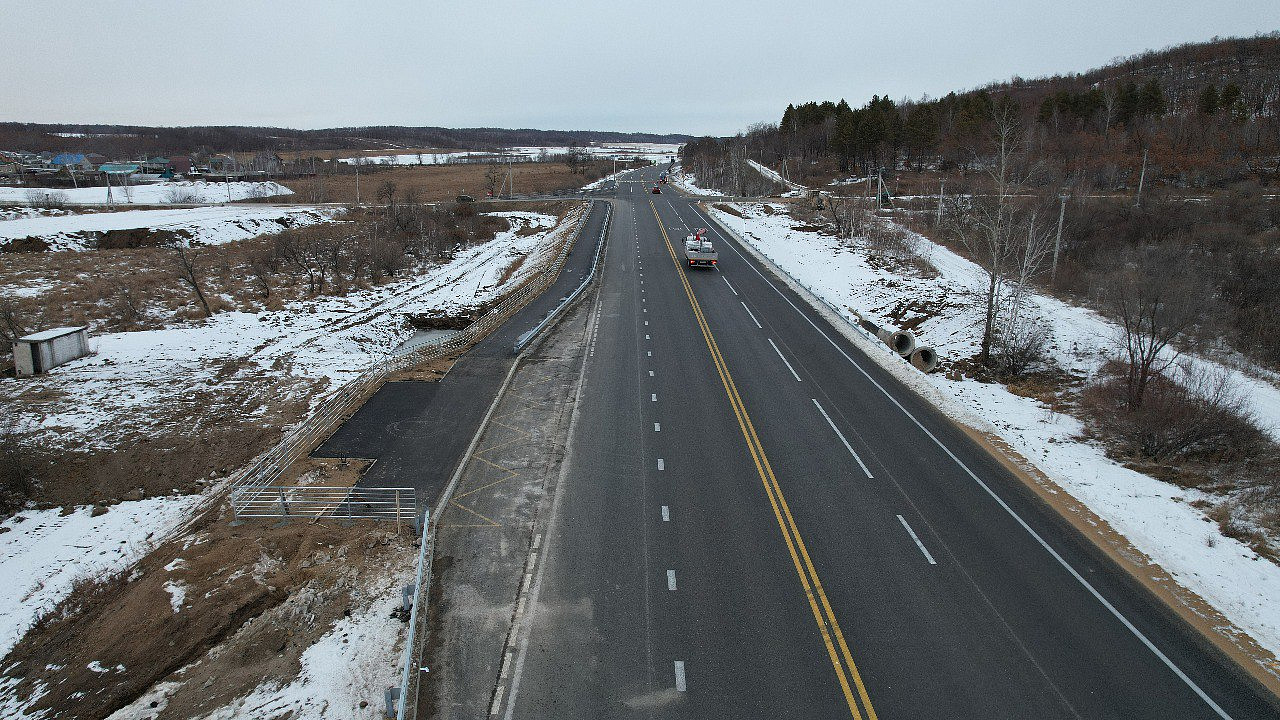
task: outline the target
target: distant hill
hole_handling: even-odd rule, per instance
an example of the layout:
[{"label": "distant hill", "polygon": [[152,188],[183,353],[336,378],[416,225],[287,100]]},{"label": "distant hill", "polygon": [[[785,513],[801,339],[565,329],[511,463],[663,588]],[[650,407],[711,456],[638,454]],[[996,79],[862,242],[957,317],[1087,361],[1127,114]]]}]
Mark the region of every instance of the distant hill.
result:
[{"label": "distant hill", "polygon": [[263,127],[228,126],[162,127],[84,124],[0,123],[0,149],[63,152],[97,152],[114,158],[150,154],[164,155],[193,152],[201,148],[223,152],[392,149],[410,147],[436,147],[478,150],[515,146],[565,146],[571,143],[620,142],[683,143],[690,136],[669,134],[523,129],[377,126],[305,130]]},{"label": "distant hill", "polygon": [[1219,89],[1231,84],[1239,88],[1246,108],[1255,113],[1262,112],[1280,97],[1280,32],[1246,38],[1213,39],[1207,42],[1184,44],[1117,59],[1106,65],[1084,72],[1031,79],[1015,78],[1008,81],[993,83],[981,89],[991,93],[1005,93],[1022,102],[1039,103],[1046,95],[1061,91],[1080,91],[1113,83],[1131,82],[1140,85],[1155,79],[1162,88],[1171,112],[1195,112],[1204,89],[1211,84]]},{"label": "distant hill", "polygon": [[744,182],[755,182],[755,173],[738,172],[732,158],[750,158],[790,172],[795,181],[816,185],[840,177],[909,170],[968,171],[981,165],[989,151],[994,117],[1016,117],[1047,171],[1042,181],[1110,191],[1133,187],[1147,158],[1147,179],[1180,187],[1214,187],[1248,179],[1270,184],[1280,177],[1280,32],[1248,38],[1219,39],[1146,52],[1085,72],[1030,79],[1018,77],[934,99],[898,101],[879,95],[857,109],[844,100],[811,101],[787,106],[778,124],[755,125],[738,138],[690,140],[681,152],[685,166],[715,186],[745,192]]}]

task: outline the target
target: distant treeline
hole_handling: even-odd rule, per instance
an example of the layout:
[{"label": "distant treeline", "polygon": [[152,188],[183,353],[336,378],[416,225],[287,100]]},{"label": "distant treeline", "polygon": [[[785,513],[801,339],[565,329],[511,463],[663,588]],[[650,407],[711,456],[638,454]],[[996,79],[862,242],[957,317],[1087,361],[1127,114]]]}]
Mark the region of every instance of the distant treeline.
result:
[{"label": "distant treeline", "polygon": [[110,157],[187,154],[206,148],[221,152],[397,149],[404,147],[433,147],[480,150],[511,146],[563,146],[596,142],[631,142],[682,143],[690,136],[682,135],[596,131],[569,131],[526,129],[375,126],[308,130],[262,127],[232,126],[159,127],[115,125],[0,123],[0,149],[9,150],[97,153]]}]

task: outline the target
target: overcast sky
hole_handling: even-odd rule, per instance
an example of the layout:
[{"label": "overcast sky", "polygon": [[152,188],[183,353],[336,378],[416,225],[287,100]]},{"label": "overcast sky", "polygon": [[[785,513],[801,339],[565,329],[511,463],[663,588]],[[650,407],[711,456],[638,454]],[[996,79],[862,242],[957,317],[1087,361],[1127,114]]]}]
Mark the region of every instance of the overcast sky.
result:
[{"label": "overcast sky", "polygon": [[893,97],[939,95],[1000,79],[1087,70],[1120,56],[1177,43],[1280,30],[1280,0],[1209,0],[1157,2],[1130,0],[914,1],[910,0],[675,2],[666,0],[523,2],[504,0],[312,2],[55,2],[0,0],[0,120],[160,125],[235,124],[310,128],[380,124],[519,127],[728,134],[760,121],[777,122],[787,102],[845,98],[856,107],[875,93]]}]

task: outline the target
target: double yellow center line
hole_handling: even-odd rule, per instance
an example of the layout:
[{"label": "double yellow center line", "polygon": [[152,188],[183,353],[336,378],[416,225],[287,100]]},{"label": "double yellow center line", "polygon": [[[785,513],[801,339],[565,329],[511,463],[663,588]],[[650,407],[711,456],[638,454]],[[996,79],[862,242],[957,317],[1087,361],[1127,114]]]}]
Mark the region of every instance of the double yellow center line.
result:
[{"label": "double yellow center line", "polygon": [[777,480],[725,362],[654,204],[650,199],[650,205],[675,267],[725,390],[781,530],[852,716],[858,720],[865,716],[868,720],[877,720],[877,716],[805,545]]}]

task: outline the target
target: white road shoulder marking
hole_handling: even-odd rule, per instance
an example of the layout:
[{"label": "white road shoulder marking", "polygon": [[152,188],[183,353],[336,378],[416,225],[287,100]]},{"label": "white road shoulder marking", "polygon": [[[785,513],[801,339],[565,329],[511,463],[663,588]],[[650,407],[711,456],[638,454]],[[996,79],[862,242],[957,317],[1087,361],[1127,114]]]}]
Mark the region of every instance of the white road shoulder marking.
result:
[{"label": "white road shoulder marking", "polygon": [[[772,289],[824,338],[857,370],[926,435],[1010,516],[1062,567],[1091,595],[1220,717],[1226,720],[1233,720],[1214,700],[1090,583],[1038,533],[941,441],[859,364],[850,356],[807,315],[788,298],[753,264],[746,259],[707,218],[709,227]],[[695,210],[695,215],[707,216]]]}]

